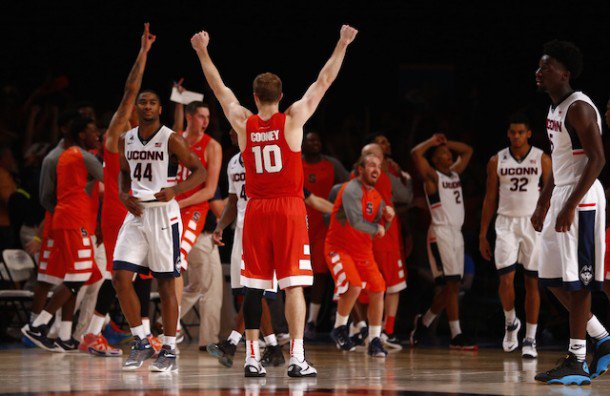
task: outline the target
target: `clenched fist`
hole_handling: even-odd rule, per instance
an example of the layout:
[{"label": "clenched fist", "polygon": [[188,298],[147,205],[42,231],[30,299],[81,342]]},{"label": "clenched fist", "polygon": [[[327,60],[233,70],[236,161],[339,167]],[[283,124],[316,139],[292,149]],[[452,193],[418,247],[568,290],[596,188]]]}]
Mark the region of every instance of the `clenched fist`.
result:
[{"label": "clenched fist", "polygon": [[202,31],[192,36],[191,40],[191,44],[195,51],[201,51],[206,49],[209,43],[209,35],[206,31]]},{"label": "clenched fist", "polygon": [[352,27],[348,25],[344,25],[341,27],[340,34],[340,40],[343,44],[348,45],[354,40],[358,32],[358,30],[357,30]]}]

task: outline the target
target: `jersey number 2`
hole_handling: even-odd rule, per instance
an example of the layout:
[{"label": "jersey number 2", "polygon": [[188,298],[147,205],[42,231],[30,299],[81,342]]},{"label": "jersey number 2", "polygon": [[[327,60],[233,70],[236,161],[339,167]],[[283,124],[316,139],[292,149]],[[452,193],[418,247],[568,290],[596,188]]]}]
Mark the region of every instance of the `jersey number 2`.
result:
[{"label": "jersey number 2", "polygon": [[282,170],[282,163],[281,150],[279,146],[275,145],[269,145],[265,146],[256,146],[251,148],[254,154],[256,172],[260,174],[264,172],[271,173],[276,173]]},{"label": "jersey number 2", "polygon": [[145,167],[143,174],[142,171],[142,163],[137,163],[135,168],[134,171],[133,176],[136,180],[140,181],[143,178],[147,179],[152,182],[152,170],[151,163],[147,163]]}]

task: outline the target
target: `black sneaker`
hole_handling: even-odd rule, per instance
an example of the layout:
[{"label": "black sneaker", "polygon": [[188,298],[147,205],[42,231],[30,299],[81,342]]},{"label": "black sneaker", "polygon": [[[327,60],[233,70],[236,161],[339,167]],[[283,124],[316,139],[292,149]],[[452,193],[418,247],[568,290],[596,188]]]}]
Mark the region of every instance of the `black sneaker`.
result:
[{"label": "black sneaker", "polygon": [[477,351],[478,347],[475,342],[468,337],[461,333],[451,339],[450,344],[450,349],[468,351]]},{"label": "black sneaker", "polygon": [[579,385],[589,385],[591,382],[589,370],[585,361],[579,362],[573,353],[569,352],[562,360],[558,366],[546,372],[537,374],[534,380],[548,384]]},{"label": "black sneaker", "polygon": [[47,337],[48,331],[48,326],[43,325],[36,327],[32,327],[31,325],[27,325],[21,329],[22,333],[34,344],[38,347],[53,352],[57,351],[56,349],[55,340],[51,339]]},{"label": "black sneaker", "polygon": [[409,337],[409,343],[411,347],[415,347],[415,346],[423,344],[429,335],[429,331],[428,327],[424,326],[423,321],[423,315],[416,315],[414,319],[413,329],[412,330]]},{"label": "black sneaker", "polygon": [[367,352],[369,356],[374,357],[379,357],[383,358],[387,357],[388,352],[384,349],[381,341],[379,337],[376,337],[372,340],[371,340],[368,346],[368,350]]},{"label": "black sneaker", "polygon": [[130,353],[128,357],[123,364],[122,370],[133,370],[137,369],[142,366],[144,360],[151,358],[155,353],[154,349],[147,338],[141,339],[136,336],[135,341],[131,349]]},{"label": "black sneaker", "polygon": [[594,379],[602,375],[607,372],[610,364],[610,335],[600,340],[595,343],[595,348],[592,361],[590,366],[591,378]]},{"label": "black sneaker", "polygon": [[308,341],[315,341],[317,338],[316,326],[314,322],[312,321],[311,321],[306,324],[304,332],[304,339]]},{"label": "black sneaker", "polygon": [[64,341],[59,338],[58,337],[55,341],[56,352],[69,353],[75,353],[79,352],[79,342],[73,338],[67,341]]},{"label": "black sneaker", "polygon": [[178,370],[177,359],[175,351],[170,349],[170,346],[164,345],[161,349],[157,358],[153,364],[149,368],[150,371],[157,372],[165,372],[176,371]]},{"label": "black sneaker", "polygon": [[281,346],[277,345],[272,346],[268,345],[265,349],[261,359],[261,363],[263,367],[271,366],[276,367],[284,364],[285,360],[284,356],[282,352]]},{"label": "black sneaker", "polygon": [[347,325],[343,325],[333,329],[330,334],[331,337],[336,344],[338,349],[341,349],[345,351],[351,351],[355,350],[355,346],[350,337],[349,336],[349,331]]},{"label": "black sneaker", "polygon": [[236,345],[233,345],[228,339],[218,344],[208,344],[206,348],[208,352],[213,356],[218,358],[218,361],[224,366],[229,368],[233,366],[233,361],[236,350]]}]

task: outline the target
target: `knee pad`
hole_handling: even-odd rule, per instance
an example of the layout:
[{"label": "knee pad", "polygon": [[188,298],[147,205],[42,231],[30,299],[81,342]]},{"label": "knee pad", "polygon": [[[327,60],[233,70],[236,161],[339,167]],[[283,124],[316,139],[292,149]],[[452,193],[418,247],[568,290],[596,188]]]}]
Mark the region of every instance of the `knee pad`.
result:
[{"label": "knee pad", "polygon": [[249,330],[259,329],[261,320],[262,310],[262,304],[263,290],[259,289],[255,289],[247,288],[245,296],[243,306],[243,312],[244,316],[245,328]]},{"label": "knee pad", "polygon": [[84,284],[84,282],[64,282],[64,285],[69,289],[71,293],[75,296],[77,295],[80,289]]}]

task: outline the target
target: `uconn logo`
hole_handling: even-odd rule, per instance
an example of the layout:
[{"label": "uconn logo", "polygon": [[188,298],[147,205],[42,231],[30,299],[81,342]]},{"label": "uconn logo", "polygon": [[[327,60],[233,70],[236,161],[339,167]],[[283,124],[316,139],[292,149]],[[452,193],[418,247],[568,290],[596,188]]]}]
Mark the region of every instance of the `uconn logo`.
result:
[{"label": "uconn logo", "polygon": [[562,124],[560,121],[556,120],[548,119],[547,117],[546,123],[546,127],[548,131],[550,131],[561,132],[562,128]]},{"label": "uconn logo", "polygon": [[461,187],[461,183],[460,181],[456,181],[450,182],[443,181],[442,184],[442,188],[449,189],[454,189],[459,188]]}]

